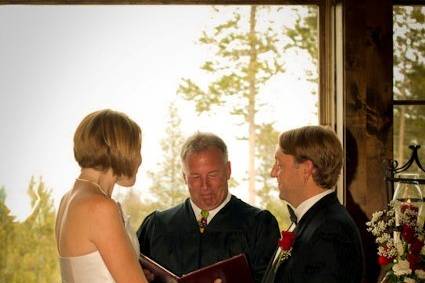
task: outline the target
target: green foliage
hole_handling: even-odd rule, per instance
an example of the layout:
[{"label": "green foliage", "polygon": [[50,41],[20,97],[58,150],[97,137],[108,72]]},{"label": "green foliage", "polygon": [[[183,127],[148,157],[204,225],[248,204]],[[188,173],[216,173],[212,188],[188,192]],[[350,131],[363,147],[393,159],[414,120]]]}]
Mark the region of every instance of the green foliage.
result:
[{"label": "green foliage", "polygon": [[[278,27],[272,19],[264,15],[271,12],[279,11],[282,7],[254,6],[233,9],[229,19],[217,25],[210,31],[204,31],[199,40],[202,46],[214,51],[214,55],[206,59],[201,68],[211,80],[205,88],[190,79],[186,78],[181,81],[178,91],[182,97],[193,102],[198,113],[210,111],[215,107],[224,107],[232,115],[238,117],[249,125],[249,133],[241,138],[249,140],[250,152],[255,152],[255,161],[257,165],[250,163],[257,172],[248,172],[250,195],[254,183],[262,187],[255,189],[260,199],[261,205],[273,212],[276,216],[281,226],[286,226],[288,222],[287,212],[282,203],[277,196],[275,185],[271,183],[269,172],[274,161],[274,150],[277,143],[277,133],[273,128],[272,124],[263,125],[256,123],[256,114],[262,109],[257,101],[261,93],[261,89],[272,78],[277,74],[285,72],[283,55],[288,51],[304,52],[309,55],[313,63],[317,66],[318,58],[318,9],[312,6],[294,8],[295,21],[292,27]],[[317,72],[306,73],[307,80],[317,82],[318,78]],[[219,8],[215,8],[217,13],[222,12]],[[259,18],[261,12],[264,17]]]},{"label": "green foliage", "polygon": [[1,186],[0,189],[0,203],[5,203],[6,195],[5,187],[3,186]]},{"label": "green foliage", "polygon": [[[255,142],[255,116],[258,110],[258,106],[256,102],[260,87],[265,85],[276,74],[284,72],[283,63],[281,59],[281,51],[278,45],[279,39],[279,32],[271,28],[260,31],[257,25],[257,14],[259,10],[271,10],[267,7],[253,5],[246,7],[238,7],[233,9],[230,18],[222,23],[217,25],[210,31],[205,31],[199,40],[200,44],[214,50],[214,56],[206,60],[202,68],[212,79],[205,89],[189,79],[183,79],[178,89],[178,93],[188,100],[194,102],[197,112],[211,111],[213,106],[221,106],[225,105],[231,115],[238,117],[248,124],[249,152],[254,152],[256,147]],[[255,200],[255,159],[250,155],[248,170],[248,190],[250,199]],[[269,25],[273,26],[270,20],[262,19],[262,21],[269,21]],[[216,12],[221,13],[220,9],[216,8]],[[230,11],[226,6],[225,10]]]},{"label": "green foliage", "polygon": [[117,196],[117,199],[119,199],[122,206],[122,208],[125,213],[126,217],[129,217],[130,224],[133,231],[137,231],[137,230],[145,217],[157,208],[157,203],[150,199],[146,199],[142,198],[141,193],[132,189],[130,189],[127,193]]},{"label": "green foliage", "polygon": [[159,209],[169,208],[183,201],[187,196],[187,190],[182,175],[182,170],[180,156],[180,150],[184,142],[184,138],[180,130],[181,120],[175,105],[171,104],[169,108],[169,120],[166,130],[167,136],[161,141],[162,155],[162,159],[158,164],[159,170],[155,172],[151,171],[148,171],[148,175],[152,180],[152,184],[150,190],[155,200],[155,206]]},{"label": "green foliage", "polygon": [[394,74],[395,79],[394,84],[394,97],[397,99],[424,99],[425,95],[421,92],[416,92],[419,90],[414,88],[418,83],[423,85],[421,74],[423,74],[425,58],[425,22],[423,21],[425,8],[418,6],[413,7],[395,6],[393,15],[394,27],[394,33],[393,37],[394,45]]},{"label": "green foliage", "polygon": [[[260,6],[250,6],[250,18],[242,13],[247,9],[235,8],[230,19],[216,26],[209,32],[204,31],[199,40],[200,44],[215,50],[215,56],[205,61],[201,68],[205,72],[214,75],[213,79],[205,90],[193,81],[189,79],[183,79],[177,91],[186,99],[194,102],[198,112],[210,111],[212,106],[221,106],[228,101],[228,97],[235,96],[242,101],[238,104],[233,106],[231,113],[243,117],[245,121],[249,121],[247,109],[248,104],[255,100],[258,88],[276,74],[284,71],[283,64],[280,60],[281,56],[281,49],[277,45],[279,33],[270,29],[265,32],[256,31],[256,17],[257,9],[267,9]],[[247,30],[243,27],[251,25],[251,29]],[[216,9],[216,13],[220,13],[220,9]]]},{"label": "green foliage", "polygon": [[6,195],[4,187],[0,187],[0,250],[0,282],[12,282],[11,280],[13,277],[14,270],[10,267],[10,259],[13,252],[13,248],[15,232],[15,227],[14,218],[11,214],[5,203]]},{"label": "green foliage", "polygon": [[[315,66],[318,66],[318,54],[319,56],[318,47],[319,45],[318,38],[314,32],[318,30],[318,10],[313,6],[307,6],[307,11],[306,15],[298,13],[296,13],[296,18],[295,23],[293,28],[287,28],[285,34],[290,38],[290,42],[285,46],[285,49],[294,49],[297,51],[305,50],[310,57],[312,61]],[[306,74],[309,81],[318,82],[318,72],[307,72]],[[294,8],[295,10],[298,8]]]},{"label": "green foliage", "polygon": [[[29,217],[24,222],[16,222],[10,214],[9,210],[6,206],[3,199],[0,203],[0,212],[1,222],[0,239],[1,243],[0,250],[0,282],[14,283],[41,282],[60,282],[60,277],[54,232],[55,212],[51,195],[51,191],[46,188],[41,177],[37,182],[32,178],[29,185],[28,192],[31,201],[32,211]],[[5,192],[3,187],[0,192]]]},{"label": "green foliage", "polygon": [[180,150],[184,142],[184,139],[181,133],[180,127],[181,121],[176,106],[172,103],[169,108],[169,118],[166,130],[167,136],[161,141],[162,155],[162,159],[158,162],[157,171],[148,171],[147,174],[151,178],[152,183],[149,189],[150,193],[150,197],[142,198],[140,194],[131,190],[124,196],[120,196],[123,209],[126,214],[130,216],[130,222],[133,228],[137,229],[145,217],[154,210],[161,210],[169,208],[183,201],[188,195],[186,186],[183,179],[180,157]]},{"label": "green foliage", "polygon": [[59,282],[58,267],[58,255],[57,253],[54,229],[55,223],[55,213],[51,191],[47,189],[41,177],[38,182],[31,181],[28,189],[28,193],[31,197],[32,213],[19,227],[19,235],[26,236],[22,239],[18,239],[18,243],[22,243],[25,241],[32,243],[28,250],[22,251],[21,260],[28,263],[26,267],[21,269],[22,274],[26,274],[35,280],[33,282]]},{"label": "green foliage", "polygon": [[258,180],[262,187],[256,191],[261,200],[260,205],[271,212],[275,216],[278,221],[279,225],[282,229],[290,224],[289,216],[287,211],[285,202],[279,199],[276,187],[276,181],[270,177],[271,169],[275,161],[275,152],[279,134],[274,128],[272,124],[263,124],[257,128],[257,142],[258,148],[257,153],[257,157],[260,161],[258,169]]},{"label": "green foliage", "polygon": [[306,16],[297,12],[294,27],[286,30],[286,35],[291,39],[285,48],[294,48],[307,51],[316,65],[318,60],[318,37],[313,34],[312,31],[318,31],[318,10],[313,6],[307,6]]}]

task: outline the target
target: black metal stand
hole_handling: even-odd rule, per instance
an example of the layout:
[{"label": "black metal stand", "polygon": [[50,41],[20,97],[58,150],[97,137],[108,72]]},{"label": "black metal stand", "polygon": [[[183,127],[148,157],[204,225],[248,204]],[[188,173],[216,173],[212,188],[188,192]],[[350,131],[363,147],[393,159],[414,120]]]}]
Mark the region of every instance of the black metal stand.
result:
[{"label": "black metal stand", "polygon": [[420,184],[425,184],[425,179],[420,178],[416,179],[395,177],[396,175],[406,171],[411,167],[414,162],[418,168],[425,174],[425,170],[420,161],[418,155],[418,151],[421,145],[410,145],[409,147],[412,151],[411,156],[407,162],[403,165],[399,167],[399,162],[396,160],[389,160],[386,166],[385,174],[385,178],[387,185],[387,196],[390,201],[394,193],[394,183],[401,182],[401,183]]}]

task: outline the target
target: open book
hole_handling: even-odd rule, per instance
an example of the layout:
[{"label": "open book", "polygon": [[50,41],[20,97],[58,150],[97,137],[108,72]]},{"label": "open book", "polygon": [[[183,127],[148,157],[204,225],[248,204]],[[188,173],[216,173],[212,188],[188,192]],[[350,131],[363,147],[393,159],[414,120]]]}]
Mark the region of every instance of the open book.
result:
[{"label": "open book", "polygon": [[155,276],[154,283],[213,283],[215,279],[220,278],[223,283],[254,283],[251,273],[251,271],[246,258],[244,254],[240,254],[231,258],[223,260],[213,264],[191,272],[180,277],[174,274],[143,254],[140,254],[139,260],[143,268],[151,271]]}]

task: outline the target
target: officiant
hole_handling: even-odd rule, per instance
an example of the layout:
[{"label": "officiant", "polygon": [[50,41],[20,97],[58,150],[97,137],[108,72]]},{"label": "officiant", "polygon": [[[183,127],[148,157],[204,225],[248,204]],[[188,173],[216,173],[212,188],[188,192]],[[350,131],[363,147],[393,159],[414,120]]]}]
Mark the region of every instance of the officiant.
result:
[{"label": "officiant", "polygon": [[231,168],[226,145],[222,139],[215,134],[198,132],[186,140],[181,151],[181,157],[184,180],[188,188],[190,197],[180,204],[164,211],[156,211],[147,216],[138,230],[138,236],[141,252],[179,276],[242,253],[246,254],[255,282],[260,282],[273,253],[279,236],[278,224],[275,218],[269,211],[256,208],[231,195],[228,190],[228,184],[231,174]]}]

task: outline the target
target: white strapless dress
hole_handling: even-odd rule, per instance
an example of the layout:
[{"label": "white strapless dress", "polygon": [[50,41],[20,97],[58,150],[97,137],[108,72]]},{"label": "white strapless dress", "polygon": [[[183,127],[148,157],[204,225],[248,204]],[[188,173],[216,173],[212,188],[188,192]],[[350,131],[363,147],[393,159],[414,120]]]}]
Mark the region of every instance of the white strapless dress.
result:
[{"label": "white strapless dress", "polygon": [[[98,250],[85,255],[73,257],[59,257],[60,266],[62,281],[62,283],[114,283],[115,281],[107,268]],[[128,218],[125,218],[125,224],[126,230],[128,235],[137,254],[139,254],[139,243],[135,232],[131,228],[129,224]]]}]

